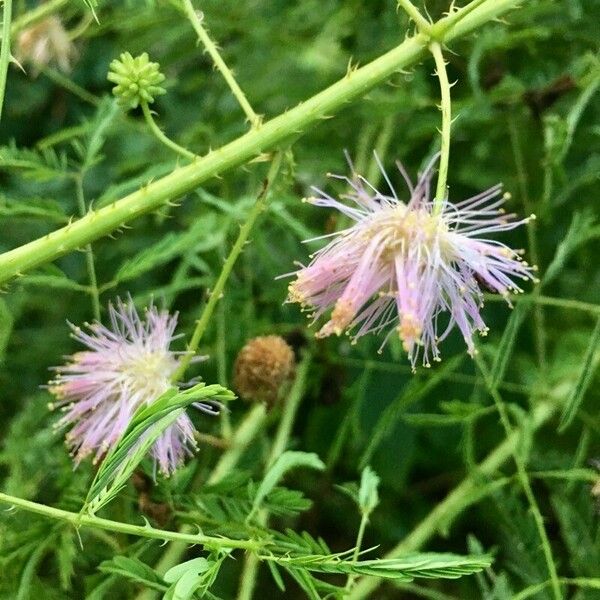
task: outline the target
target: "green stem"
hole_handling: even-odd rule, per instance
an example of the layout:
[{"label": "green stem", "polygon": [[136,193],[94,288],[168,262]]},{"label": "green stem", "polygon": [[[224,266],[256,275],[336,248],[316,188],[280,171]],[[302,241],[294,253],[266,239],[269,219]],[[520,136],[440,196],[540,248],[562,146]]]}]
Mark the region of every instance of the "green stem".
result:
[{"label": "green stem", "polygon": [[[600,314],[600,305],[571,299],[556,298],[545,296],[541,296],[534,294],[518,294],[520,295],[509,296],[511,302],[528,301],[532,301],[537,304],[562,308],[566,310],[577,310],[595,315]],[[485,294],[485,300],[494,302],[501,301],[505,303],[506,299],[496,294]]]},{"label": "green stem", "polygon": [[98,97],[92,94],[55,69],[40,64],[36,66],[45,76],[56,84],[62,87],[76,96],[85,102],[97,107],[101,101]]},{"label": "green stem", "polygon": [[179,367],[173,377],[174,382],[180,380],[193,358],[199,346],[201,340],[207,328],[216,306],[223,293],[227,281],[235,264],[245,245],[258,216],[266,207],[271,186],[280,168],[282,157],[281,152],[278,152],[273,161],[259,197],[250,211],[246,220],[240,229],[237,239],[225,262],[213,289],[210,293],[208,300],[197,323],[189,343],[186,349],[186,353],[181,360]]},{"label": "green stem", "polygon": [[431,23],[424,17],[422,15],[418,9],[414,6],[410,0],[398,0],[398,6],[402,8],[415,23],[418,29],[423,33],[427,34],[431,28]]},{"label": "green stem", "polygon": [[182,0],[184,10],[199,38],[206,50],[210,55],[215,65],[222,75],[240,105],[252,127],[258,127],[261,123],[261,117],[256,114],[236,80],[232,72],[228,67],[222,58],[216,46],[202,25],[202,13],[198,14],[194,9],[191,0]]},{"label": "green stem", "polygon": [[[290,438],[293,425],[298,409],[305,392],[308,375],[312,361],[312,355],[307,351],[298,367],[295,379],[283,406],[283,412],[266,464],[265,473],[286,449]],[[256,583],[260,560],[256,554],[246,554],[240,582],[237,600],[251,600]],[[268,510],[262,509],[257,516],[257,521],[260,526],[267,527],[269,516]]]},{"label": "green stem", "polygon": [[[230,143],[182,167],[112,204],[88,214],[80,220],[20,247],[0,255],[0,284],[33,268],[54,260],[67,253],[110,233],[135,218],[152,211],[180,196],[189,192],[206,180],[243,163],[278,145],[287,138],[298,135],[311,125],[362,95],[397,71],[408,66],[424,56],[430,39],[420,33],[407,39],[398,46],[365,66],[349,73],[336,83],[297,106],[254,129]],[[437,22],[439,33],[446,43],[466,34],[517,6],[520,0],[491,0],[460,17],[468,7]]]},{"label": "green stem", "polygon": [[443,201],[447,196],[447,179],[449,162],[451,127],[452,118],[451,115],[451,102],[450,87],[441,46],[438,42],[434,42],[430,45],[430,49],[435,61],[436,67],[436,73],[439,80],[441,97],[442,126],[441,131],[441,149],[436,193],[434,201],[434,211],[438,214],[441,210]]},{"label": "green stem", "polygon": [[[556,402],[544,401],[536,405],[527,421],[520,429],[516,429],[500,444],[457,486],[399,543],[385,555],[385,559],[396,558],[418,550],[440,531],[441,526],[447,527],[453,518],[494,489],[492,486],[482,492],[482,480],[494,476],[501,465],[505,463],[519,447],[525,437],[538,429],[551,418],[558,408]],[[381,583],[379,579],[363,577],[351,592],[346,600],[363,600],[376,590]],[[561,393],[566,390],[554,390]]]},{"label": "green stem", "polygon": [[237,540],[220,536],[216,537],[199,534],[191,534],[176,532],[154,528],[148,525],[134,525],[90,515],[72,512],[44,505],[6,494],[0,492],[0,503],[9,505],[50,518],[67,522],[77,527],[89,527],[142,537],[170,541],[180,541],[189,544],[196,544],[205,546],[209,548],[221,548],[255,550],[263,546],[264,542],[253,540]]},{"label": "green stem", "polygon": [[[361,520],[358,531],[353,554],[353,562],[358,562],[363,541],[364,535],[369,519],[369,514],[363,511],[361,518]],[[356,575],[349,574],[345,588],[346,592],[351,590],[356,579]]]},{"label": "green stem", "polygon": [[153,117],[152,112],[146,102],[142,102],[141,105],[144,117],[152,132],[159,141],[177,153],[189,159],[197,158],[195,154],[183,147],[179,145],[166,136],[156,123]]},{"label": "green stem", "polygon": [[15,19],[11,27],[11,35],[14,36],[23,30],[34,25],[48,16],[57,12],[64,6],[71,3],[71,0],[49,0],[40,4],[34,9]]},{"label": "green stem", "polygon": [[5,94],[8,69],[11,57],[10,44],[10,36],[12,16],[12,0],[3,0],[2,27],[2,37],[0,51],[0,120],[1,120]]},{"label": "green stem", "polygon": [[[533,491],[527,472],[525,464],[517,447],[513,447],[512,454],[517,470],[517,475],[529,504],[540,539],[552,585],[553,594],[556,600],[562,600],[562,594],[556,566],[549,540],[544,524],[543,518]],[[514,430],[509,419],[505,404],[496,387],[491,381],[491,377],[482,359],[477,359],[476,362],[483,376],[487,388],[495,403],[507,438],[514,436]]]},{"label": "green stem", "polygon": [[[100,310],[99,291],[96,274],[94,258],[93,252],[91,244],[85,245],[86,264],[89,282],[89,292],[91,297],[93,314],[95,320],[100,322]],[[78,174],[75,178],[77,200],[79,212],[81,217],[85,215],[87,211],[85,200],[83,185],[83,174]]]}]

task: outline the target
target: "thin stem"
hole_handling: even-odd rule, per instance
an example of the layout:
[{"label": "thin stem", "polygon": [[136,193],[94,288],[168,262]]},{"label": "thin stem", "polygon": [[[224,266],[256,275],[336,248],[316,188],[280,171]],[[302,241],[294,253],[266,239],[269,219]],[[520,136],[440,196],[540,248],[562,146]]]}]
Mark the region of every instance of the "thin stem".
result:
[{"label": "thin stem", "polygon": [[[405,554],[417,551],[444,527],[449,527],[452,520],[469,506],[494,490],[496,483],[483,489],[481,481],[495,475],[500,466],[507,461],[517,449],[525,437],[538,429],[552,417],[559,407],[556,402],[544,401],[536,405],[527,421],[502,442],[480,462],[466,478],[458,485],[420,522],[415,526],[407,536],[385,555],[386,559],[397,558]],[[376,590],[381,583],[377,578],[363,577],[345,600],[364,600]],[[554,390],[559,394],[565,390]]]},{"label": "thin stem", "polygon": [[439,80],[441,97],[442,126],[441,129],[441,147],[439,169],[435,199],[434,201],[436,214],[441,211],[443,201],[447,196],[447,179],[449,162],[451,127],[452,118],[451,115],[451,103],[450,86],[447,74],[445,62],[442,51],[441,46],[438,42],[433,42],[430,46],[430,50],[434,58],[436,66],[436,73]]},{"label": "thin stem", "polygon": [[[361,520],[358,531],[353,554],[353,562],[357,562],[359,558],[364,536],[365,531],[369,520],[369,514],[363,511],[361,518]],[[357,577],[353,573],[348,576],[347,582],[345,587],[346,591],[350,591]]]},{"label": "thin stem", "polygon": [[[525,465],[517,445],[512,450],[512,454],[517,470],[517,475],[529,504],[536,526],[541,543],[552,585],[553,594],[556,600],[562,600],[562,595],[557,570],[549,540],[544,524],[543,518],[533,491]],[[510,422],[504,401],[491,380],[490,374],[482,359],[477,359],[476,362],[483,376],[486,386],[496,405],[507,438],[514,436],[514,429]]]},{"label": "thin stem", "polygon": [[[288,444],[297,412],[305,392],[308,375],[312,361],[312,356],[310,352],[306,352],[303,359],[298,367],[294,382],[284,403],[283,412],[269,455],[266,462],[265,473],[277,459],[285,450]],[[246,554],[240,582],[237,600],[251,600],[253,595],[259,568],[259,557],[255,554]],[[269,511],[264,509],[259,511],[257,518],[258,524],[263,527],[267,527],[269,516]]]},{"label": "thin stem", "polygon": [[146,122],[149,126],[152,132],[159,141],[167,146],[171,149],[189,159],[197,158],[195,154],[183,147],[179,145],[166,136],[155,122],[152,112],[146,102],[142,102],[141,106]]},{"label": "thin stem", "polygon": [[[561,308],[568,310],[577,310],[591,314],[596,315],[600,314],[600,305],[571,299],[557,298],[532,294],[521,294],[508,297],[512,302],[527,301],[533,301],[534,303]],[[496,294],[485,294],[485,300],[494,302],[501,301],[505,303],[506,299]]]},{"label": "thin stem", "polygon": [[412,3],[410,0],[398,0],[398,6],[402,8],[415,23],[418,29],[423,33],[427,34],[431,28],[431,24],[420,12]]},{"label": "thin stem", "polygon": [[253,540],[239,540],[223,537],[216,537],[199,534],[190,534],[157,529],[148,525],[135,525],[106,519],[91,515],[72,512],[37,503],[6,494],[0,492],[0,503],[9,505],[50,518],[67,522],[77,527],[89,527],[142,537],[170,541],[180,541],[189,544],[197,544],[212,548],[222,548],[256,550],[263,546],[264,542]]},{"label": "thin stem", "polygon": [[48,1],[40,4],[35,8],[16,19],[14,21],[11,27],[11,35],[13,36],[25,29],[34,25],[48,16],[57,12],[64,6],[72,2],[69,0],[48,0]]},{"label": "thin stem", "polygon": [[44,65],[36,65],[42,73],[52,81],[78,97],[85,102],[97,107],[102,100],[75,83],[70,79],[55,69]]},{"label": "thin stem", "polygon": [[228,67],[219,52],[216,45],[211,39],[202,25],[203,18],[202,13],[197,13],[192,4],[191,0],[182,0],[184,10],[199,38],[206,50],[210,55],[216,67],[221,73],[241,107],[252,127],[258,127],[261,122],[261,117],[256,114],[236,80],[232,72]]},{"label": "thin stem", "polygon": [[[93,250],[91,244],[85,245],[86,265],[89,282],[89,291],[91,298],[93,314],[95,320],[100,322],[100,309],[99,290],[97,280]],[[79,174],[75,176],[76,192],[79,212],[81,217],[85,216],[87,210],[84,193],[83,184],[83,174]]]},{"label": "thin stem", "polygon": [[177,371],[173,376],[173,380],[179,380],[185,372],[193,358],[199,346],[201,340],[207,328],[216,306],[223,293],[225,286],[235,264],[244,247],[257,218],[266,207],[271,186],[280,168],[282,157],[281,152],[277,152],[261,191],[245,222],[240,229],[238,237],[225,262],[213,289],[210,293],[208,300],[197,323],[194,331]]},{"label": "thin stem", "polygon": [[[275,147],[291,136],[299,136],[309,127],[365,93],[397,71],[414,63],[423,57],[430,42],[428,37],[420,33],[407,39],[393,49],[361,68],[354,70],[329,87],[300,104],[203,157],[195,159],[190,165],[181,167],[115,202],[89,214],[83,218],[38,239],[0,255],[0,284],[31,269],[43,265],[114,231],[137,217],[153,211],[196,188],[206,180],[242,164]],[[456,13],[437,22],[442,32],[445,43],[467,34],[515,7],[520,0],[493,0],[473,9],[461,20]]]},{"label": "thin stem", "polygon": [[0,51],[0,121],[1,119],[6,87],[7,75],[11,57],[10,44],[11,38],[10,34],[11,30],[12,12],[12,0],[3,0],[3,8],[2,37]]}]

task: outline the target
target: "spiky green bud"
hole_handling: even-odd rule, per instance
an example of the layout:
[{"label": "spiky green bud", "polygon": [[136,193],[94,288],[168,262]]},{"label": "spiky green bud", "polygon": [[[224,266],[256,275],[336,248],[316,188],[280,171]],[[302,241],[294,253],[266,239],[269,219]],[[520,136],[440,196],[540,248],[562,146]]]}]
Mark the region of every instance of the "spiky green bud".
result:
[{"label": "spiky green bud", "polygon": [[135,58],[128,52],[124,52],[116,59],[111,62],[107,79],[117,85],[112,90],[119,104],[127,109],[135,108],[143,102],[150,104],[154,102],[155,96],[165,94],[166,90],[158,84],[164,81],[165,77],[160,71],[160,64],[150,61],[147,53],[143,53]]}]

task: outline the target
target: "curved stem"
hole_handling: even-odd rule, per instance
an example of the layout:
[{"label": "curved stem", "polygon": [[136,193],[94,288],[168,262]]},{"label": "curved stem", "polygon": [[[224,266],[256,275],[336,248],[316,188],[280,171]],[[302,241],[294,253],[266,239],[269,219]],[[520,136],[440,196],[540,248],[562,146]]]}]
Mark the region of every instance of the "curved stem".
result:
[{"label": "curved stem", "polygon": [[167,146],[171,149],[189,159],[193,159],[197,156],[190,151],[174,142],[165,135],[156,123],[153,117],[152,112],[146,102],[142,102],[141,105],[144,117],[152,132],[159,141]]},{"label": "curved stem", "polygon": [[12,4],[12,0],[3,0],[2,27],[2,35],[0,53],[0,121],[1,119],[6,87],[6,83],[9,63],[11,58],[10,46],[11,36]]},{"label": "curved stem", "polygon": [[210,55],[215,65],[222,75],[240,105],[252,127],[258,127],[261,122],[261,117],[256,114],[236,80],[232,72],[228,67],[222,58],[216,46],[202,25],[202,13],[198,14],[194,9],[191,0],[182,0],[184,10],[199,38],[206,50]]},{"label": "curved stem", "polygon": [[441,101],[442,120],[441,137],[441,150],[436,193],[434,201],[434,211],[438,214],[441,210],[443,201],[447,196],[447,189],[446,189],[450,150],[451,110],[450,86],[447,75],[446,68],[441,46],[438,42],[434,42],[430,45],[430,49],[435,61],[436,67],[436,73],[440,83]]},{"label": "curved stem", "polygon": [[244,247],[251,231],[260,213],[265,209],[271,185],[279,170],[282,158],[281,152],[277,152],[258,198],[248,215],[247,219],[240,229],[238,237],[225,262],[213,289],[198,321],[186,350],[186,354],[182,357],[179,367],[173,376],[174,381],[180,380],[191,362],[199,346],[201,340],[207,328],[217,303],[222,296],[226,283],[236,262]]},{"label": "curved stem", "polygon": [[[184,166],[101,209],[89,213],[83,218],[36,240],[0,255],[0,284],[33,268],[52,261],[65,254],[110,233],[137,217],[152,211],[189,192],[208,179],[246,162],[281,143],[285,139],[302,134],[307,128],[362,95],[397,71],[414,63],[423,56],[431,40],[425,35],[417,34],[363,67],[353,71],[326,89],[307,100],[222,147]],[[444,43],[466,34],[515,7],[520,0],[491,0],[470,11],[463,19],[458,18],[468,7],[435,23],[444,33]]]},{"label": "curved stem", "polygon": [[256,550],[264,546],[264,542],[256,540],[239,540],[223,537],[216,537],[199,534],[183,533],[153,528],[148,525],[135,525],[102,518],[86,514],[76,513],[52,507],[23,499],[0,492],[0,503],[9,505],[51,518],[64,521],[70,523],[76,527],[89,527],[142,537],[170,541],[180,541],[189,544],[197,544],[212,548],[222,548]]}]

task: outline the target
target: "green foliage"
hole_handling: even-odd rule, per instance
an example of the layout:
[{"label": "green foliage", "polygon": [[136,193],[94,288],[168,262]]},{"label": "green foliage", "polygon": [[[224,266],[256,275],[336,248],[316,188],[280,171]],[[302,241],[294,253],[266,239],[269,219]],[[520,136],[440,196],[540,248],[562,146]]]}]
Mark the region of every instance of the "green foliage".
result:
[{"label": "green foliage", "polygon": [[[346,193],[345,182],[325,178],[328,172],[348,175],[345,148],[358,171],[388,193],[371,150],[376,149],[402,200],[408,193],[392,164],[399,159],[413,177],[439,147],[439,87],[429,55],[329,116],[286,140],[286,165],[233,270],[198,348],[209,360],[195,363],[165,396],[139,410],[122,440],[96,467],[84,460],[75,470],[48,408],[50,369],[81,348],[69,339],[67,320],[77,325],[93,319],[87,254],[74,251],[11,280],[0,291],[0,492],[56,508],[130,524],[152,523],[153,531],[181,531],[260,542],[258,549],[243,551],[170,544],[92,527],[75,527],[46,515],[3,506],[0,515],[0,599],[135,598],[146,591],[168,598],[236,598],[247,555],[260,558],[253,598],[362,599],[365,582],[385,583],[369,597],[479,598],[493,600],[554,598],[530,510],[518,482],[490,390],[500,392],[516,435],[512,443],[524,462],[547,529],[565,599],[600,599],[599,479],[598,359],[600,278],[599,171],[600,74],[597,44],[600,4],[581,0],[532,0],[470,35],[450,42],[446,54],[454,112],[449,178],[450,199],[457,202],[502,181],[509,194],[508,213],[537,215],[536,221],[498,238],[538,266],[539,285],[526,284],[509,311],[499,295],[485,294],[484,320],[491,330],[476,346],[490,377],[485,382],[456,331],[442,342],[443,362],[413,374],[395,334],[378,354],[383,337],[318,339],[296,307],[283,304],[289,279],[277,277],[307,263],[324,242],[313,239],[344,228],[349,222],[301,201],[316,186],[336,196]],[[184,162],[147,127],[137,103],[152,100],[160,132],[195,154],[220,156],[221,148],[250,130],[241,108],[176,1],[134,0],[13,2],[14,24],[43,7],[59,18],[77,52],[71,73],[57,72],[55,64],[10,69],[0,125],[0,252],[10,251],[74,221],[82,210],[102,208],[165,177]],[[192,6],[203,11],[203,24],[254,110],[268,122],[398,45],[415,27],[394,0],[256,0],[238,3],[204,0]],[[180,314],[175,350],[183,352],[231,248],[264,183],[271,155],[266,153],[129,222],[91,245],[101,304],[129,294],[140,310],[151,301]],[[241,401],[231,403],[225,416],[211,417],[187,408],[200,434],[198,453],[170,478],[163,478],[144,457],[152,441],[190,404],[208,396],[229,400],[236,354],[249,338],[282,334],[298,354],[309,349],[314,358],[284,453],[266,467],[285,404],[271,410],[246,442],[238,447],[235,434],[253,409]],[[127,111],[121,110],[106,78],[112,61],[127,51],[129,67],[116,70]],[[450,0],[413,2],[435,21],[449,9]],[[356,558],[358,508],[369,517]],[[211,480],[216,465],[233,457],[225,475]]]}]

